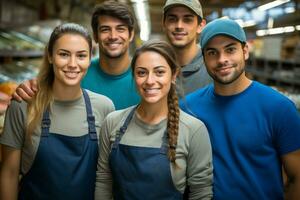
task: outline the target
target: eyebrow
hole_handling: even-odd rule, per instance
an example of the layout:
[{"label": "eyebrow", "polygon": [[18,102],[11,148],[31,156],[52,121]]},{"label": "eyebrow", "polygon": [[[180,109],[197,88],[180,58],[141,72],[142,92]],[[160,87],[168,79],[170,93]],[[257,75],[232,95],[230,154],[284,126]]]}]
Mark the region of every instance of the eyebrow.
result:
[{"label": "eyebrow", "polygon": [[[231,43],[230,43],[224,46],[224,48],[226,48],[237,45],[237,42],[233,42]],[[215,50],[217,49],[213,47],[209,47],[204,50],[206,51],[211,50]]]},{"label": "eyebrow", "polygon": [[[167,68],[167,66],[159,65],[160,66],[155,66],[154,69],[165,68]],[[146,67],[138,66],[135,68],[139,68],[146,69]]]},{"label": "eyebrow", "polygon": [[[189,18],[194,18],[194,15],[192,14],[187,14],[182,17]],[[168,14],[165,16],[170,17],[179,17],[175,14],[170,13],[172,14]]]},{"label": "eyebrow", "polygon": [[[110,28],[113,26],[105,25],[99,25],[98,29],[103,28]],[[127,27],[127,25],[125,24],[119,24],[115,27]]]},{"label": "eyebrow", "polygon": [[[88,52],[88,50],[78,50],[80,51],[76,51],[76,53],[81,53]],[[65,49],[59,49],[57,50],[62,51],[70,53],[70,51]]]}]

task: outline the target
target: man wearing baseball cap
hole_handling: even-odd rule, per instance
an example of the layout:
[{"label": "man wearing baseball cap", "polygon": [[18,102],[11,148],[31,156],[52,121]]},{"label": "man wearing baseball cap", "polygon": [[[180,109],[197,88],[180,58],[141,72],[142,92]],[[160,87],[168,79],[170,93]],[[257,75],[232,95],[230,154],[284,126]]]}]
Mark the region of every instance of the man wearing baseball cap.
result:
[{"label": "man wearing baseball cap", "polygon": [[203,50],[204,60],[209,75],[213,78],[214,84],[198,90],[187,96],[186,101],[181,103],[181,107],[204,122],[208,128],[212,145],[213,153],[214,177],[214,199],[241,199],[245,200],[261,199],[284,199],[284,192],[282,174],[282,167],[288,178],[288,186],[285,191],[286,199],[300,199],[300,116],[293,102],[284,96],[267,86],[249,79],[245,75],[245,61],[249,56],[249,52],[244,31],[235,21],[227,19],[217,19],[207,24],[203,30],[200,41]]},{"label": "man wearing baseball cap", "polygon": [[[178,89],[181,96],[192,92],[199,88],[203,87],[212,82],[212,80],[207,73],[205,66],[204,66],[201,49],[198,44],[198,39],[201,32],[206,23],[203,17],[202,8],[199,0],[167,0],[163,9],[163,28],[168,40],[175,50],[178,58],[179,63],[182,67],[182,76],[177,82]],[[181,90],[181,86],[183,87]]]}]

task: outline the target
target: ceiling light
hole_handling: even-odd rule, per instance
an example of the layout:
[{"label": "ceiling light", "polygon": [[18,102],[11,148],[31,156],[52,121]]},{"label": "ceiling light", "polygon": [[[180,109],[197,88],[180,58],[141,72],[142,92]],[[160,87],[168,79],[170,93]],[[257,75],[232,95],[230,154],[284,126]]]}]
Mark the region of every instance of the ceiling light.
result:
[{"label": "ceiling light", "polygon": [[268,3],[258,7],[258,10],[263,11],[276,7],[285,3],[289,2],[291,0],[275,0],[275,1]]}]

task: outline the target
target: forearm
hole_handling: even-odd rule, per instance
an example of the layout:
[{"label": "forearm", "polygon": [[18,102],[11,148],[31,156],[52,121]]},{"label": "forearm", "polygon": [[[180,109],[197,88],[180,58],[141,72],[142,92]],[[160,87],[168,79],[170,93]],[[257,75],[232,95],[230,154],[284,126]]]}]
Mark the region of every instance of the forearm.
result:
[{"label": "forearm", "polygon": [[97,175],[95,187],[95,200],[111,200],[112,198],[112,182],[110,178],[102,173],[97,172]]},{"label": "forearm", "polygon": [[11,200],[17,200],[18,192],[18,175],[14,175],[12,176],[7,173],[3,172],[3,170],[1,170],[0,179],[0,199]]},{"label": "forearm", "polygon": [[300,178],[297,178],[291,181],[288,181],[285,187],[285,199],[288,200],[299,200],[300,198]]}]

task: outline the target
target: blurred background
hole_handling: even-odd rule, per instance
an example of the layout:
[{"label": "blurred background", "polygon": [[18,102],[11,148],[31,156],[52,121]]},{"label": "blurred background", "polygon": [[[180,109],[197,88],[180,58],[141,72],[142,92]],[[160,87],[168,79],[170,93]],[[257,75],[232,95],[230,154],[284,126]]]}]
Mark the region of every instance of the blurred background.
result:
[{"label": "blurred background", "polygon": [[[226,16],[237,21],[241,26],[245,28],[251,50],[251,56],[247,64],[247,75],[253,79],[260,81],[275,88],[289,97],[300,107],[300,0],[254,0],[250,1],[244,0],[200,0],[202,5],[205,18],[208,22],[217,18]],[[74,22],[82,24],[91,31],[90,20],[93,9],[96,4],[104,1],[102,0],[0,0],[0,129],[3,123],[4,113],[10,98],[11,94],[19,83],[36,76],[40,65],[44,47],[54,27],[65,22]],[[153,38],[165,39],[162,30],[161,22],[162,20],[162,10],[165,0],[118,0],[131,6],[134,12],[138,22],[137,32],[135,40],[132,44],[132,50],[146,41]],[[94,56],[97,56],[97,48],[95,48]]]}]

